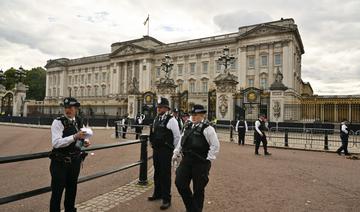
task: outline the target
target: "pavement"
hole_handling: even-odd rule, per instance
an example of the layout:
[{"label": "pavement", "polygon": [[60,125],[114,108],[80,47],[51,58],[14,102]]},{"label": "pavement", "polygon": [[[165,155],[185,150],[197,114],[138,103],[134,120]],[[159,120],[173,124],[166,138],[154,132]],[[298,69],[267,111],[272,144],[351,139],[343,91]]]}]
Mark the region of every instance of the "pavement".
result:
[{"label": "pavement", "polygon": [[[213,162],[210,174],[210,181],[206,189],[204,211],[218,212],[223,211],[252,211],[257,212],[266,211],[283,212],[294,211],[345,211],[356,212],[360,211],[360,160],[350,160],[343,156],[339,156],[333,153],[291,150],[270,148],[270,152],[274,154],[269,157],[253,155],[254,147],[249,145],[242,146],[232,143],[222,141],[220,153],[217,160]],[[134,192],[134,184],[138,176],[138,166],[129,170],[81,184],[78,188],[77,204],[82,207],[80,211],[109,211],[113,212],[144,211],[159,211],[160,202],[149,202],[145,199],[152,194],[152,184],[138,192]],[[38,160],[0,165],[0,197],[14,193],[31,189],[49,184],[50,180],[48,159],[38,159]],[[51,146],[49,131],[45,129],[38,129],[0,126],[0,156],[49,150]],[[117,166],[138,161],[140,145],[132,145],[124,147],[98,151],[87,159],[80,175],[85,175]],[[45,194],[12,203],[0,206],[0,211],[48,211],[49,194]],[[100,130],[95,130],[94,143],[105,143],[120,142],[111,137],[112,130]],[[167,212],[186,211],[173,183],[172,194],[172,206]],[[104,202],[111,194],[115,195],[115,201]],[[102,209],[97,208],[93,205],[105,205]],[[118,194],[126,196],[128,198],[120,198]],[[149,180],[151,181],[151,168]]]}]

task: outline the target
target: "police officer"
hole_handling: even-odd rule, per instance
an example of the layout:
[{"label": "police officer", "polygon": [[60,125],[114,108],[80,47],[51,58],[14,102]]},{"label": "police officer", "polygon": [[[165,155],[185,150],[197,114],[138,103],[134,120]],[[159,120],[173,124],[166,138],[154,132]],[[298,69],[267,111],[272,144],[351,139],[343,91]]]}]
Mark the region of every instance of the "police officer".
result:
[{"label": "police officer", "polygon": [[260,115],[258,120],[255,123],[255,129],[254,133],[255,143],[255,154],[259,156],[259,152],[258,152],[260,145],[261,141],[263,143],[264,153],[264,155],[271,155],[267,150],[267,139],[265,134],[265,130],[267,129],[265,122],[266,120],[265,115]]},{"label": "police officer", "polygon": [[242,144],[243,146],[245,142],[245,135],[248,130],[247,122],[246,122],[242,116],[241,116],[239,120],[238,120],[236,124],[235,129],[238,133],[238,145]]},{"label": "police officer", "polygon": [[154,178],[154,191],[152,196],[148,197],[148,200],[151,201],[162,199],[162,204],[160,208],[162,210],[168,209],[171,205],[171,163],[172,155],[174,148],[177,144],[180,138],[180,133],[178,123],[174,117],[170,113],[169,101],[165,98],[158,98],[157,111],[157,115],[154,120],[153,127],[153,131],[150,135],[150,140],[153,150]]},{"label": "police officer", "polygon": [[142,125],[143,123],[144,118],[145,120],[145,115],[140,113],[139,111],[135,119],[135,125],[136,125],[135,128],[136,135],[136,139],[140,139],[139,138],[142,132],[143,127],[142,126],[138,126],[139,125]]},{"label": "police officer", "polygon": [[174,109],[172,114],[177,121],[178,122],[179,130],[182,131],[183,125],[183,123],[179,115],[179,111],[178,108],[176,108]]},{"label": "police officer", "polygon": [[341,153],[343,150],[346,156],[350,155],[352,154],[348,153],[348,146],[349,130],[347,124],[348,126],[348,121],[345,119],[343,119],[341,123],[340,130],[340,136],[342,144],[340,148],[336,151],[337,153],[337,154],[341,155]]},{"label": "police officer", "polygon": [[80,170],[80,165],[85,156],[80,150],[82,146],[86,147],[90,145],[90,141],[87,138],[86,132],[80,130],[83,126],[82,121],[76,114],[80,104],[75,98],[69,97],[64,99],[63,103],[64,109],[64,115],[55,119],[53,122],[51,127],[52,143],[53,148],[49,156],[51,160],[50,168],[51,178],[51,189],[50,212],[60,212],[60,205],[63,191],[65,188],[65,199],[64,204],[65,208],[65,212],[72,212],[76,211],[75,202],[77,187],[77,182]]},{"label": "police officer", "polygon": [[[172,161],[174,165],[180,161],[181,155],[183,155],[183,159],[181,161],[179,166],[176,171],[176,175],[175,184],[182,198],[188,212],[201,212],[203,208],[204,196],[204,190],[209,180],[208,177],[211,166],[211,161],[215,160],[220,148],[220,145],[215,130],[205,118],[206,111],[202,105],[194,105],[191,112],[192,114],[191,118],[192,122],[188,122],[185,126],[184,131],[172,157]],[[191,180],[193,185],[193,191],[191,191],[190,186]]]},{"label": "police officer", "polygon": [[125,139],[126,139],[126,134],[129,122],[128,114],[126,114],[125,116],[124,114],[122,121],[121,120],[122,128],[122,138]]}]

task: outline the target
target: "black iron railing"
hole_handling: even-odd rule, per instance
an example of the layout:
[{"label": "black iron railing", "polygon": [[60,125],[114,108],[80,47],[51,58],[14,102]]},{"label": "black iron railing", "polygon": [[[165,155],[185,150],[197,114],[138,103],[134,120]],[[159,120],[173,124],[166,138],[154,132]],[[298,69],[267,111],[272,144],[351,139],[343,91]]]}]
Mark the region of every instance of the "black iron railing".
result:
[{"label": "black iron railing", "polygon": [[[105,176],[122,171],[126,170],[133,167],[139,166],[139,179],[138,183],[141,185],[147,185],[148,181],[147,170],[148,159],[152,159],[148,155],[147,151],[149,136],[145,134],[141,135],[139,140],[130,141],[119,143],[98,145],[91,147],[82,149],[82,151],[93,151],[130,145],[137,144],[141,144],[140,160],[130,164],[124,166],[118,167],[113,168],[109,170],[105,170],[97,173],[81,177],[78,179],[78,183],[82,183]],[[51,186],[48,186],[43,187],[24,192],[22,192],[3,197],[0,197],[0,205],[16,201],[38,195],[51,191]],[[10,163],[22,161],[39,159],[48,157],[49,152],[40,152],[36,153],[10,156],[0,157],[0,164]]]}]

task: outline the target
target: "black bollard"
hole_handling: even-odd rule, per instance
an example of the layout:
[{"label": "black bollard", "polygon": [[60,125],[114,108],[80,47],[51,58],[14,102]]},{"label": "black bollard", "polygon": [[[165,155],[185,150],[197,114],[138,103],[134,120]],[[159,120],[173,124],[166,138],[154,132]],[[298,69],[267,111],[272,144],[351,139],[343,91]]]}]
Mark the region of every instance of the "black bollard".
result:
[{"label": "black bollard", "polygon": [[288,131],[289,130],[285,129],[285,138],[284,143],[285,147],[288,147]]},{"label": "black bollard", "polygon": [[233,127],[231,124],[230,129],[230,142],[233,142]]},{"label": "black bollard", "polygon": [[117,121],[116,123],[115,121],[115,137],[118,138],[119,138],[118,125]]},{"label": "black bollard", "polygon": [[325,130],[325,135],[324,146],[324,150],[329,150],[328,143],[328,132],[329,131]]},{"label": "black bollard", "polygon": [[148,172],[147,167],[148,160],[147,145],[149,136],[147,135],[140,135],[141,146],[141,150],[140,161],[141,161],[139,173],[139,179],[138,184],[141,185],[146,185],[148,184],[148,180],[147,173]]}]

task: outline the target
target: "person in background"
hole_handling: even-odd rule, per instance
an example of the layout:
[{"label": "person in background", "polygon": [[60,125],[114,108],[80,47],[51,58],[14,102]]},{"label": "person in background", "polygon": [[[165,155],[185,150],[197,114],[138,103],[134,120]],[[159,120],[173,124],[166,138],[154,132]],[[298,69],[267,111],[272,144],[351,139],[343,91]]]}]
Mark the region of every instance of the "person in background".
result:
[{"label": "person in background", "polygon": [[122,130],[122,138],[125,139],[126,139],[126,134],[129,122],[128,114],[126,114],[125,116],[124,114],[122,121],[121,120]]},{"label": "person in background", "polygon": [[240,117],[236,124],[235,129],[238,133],[238,145],[244,145],[245,143],[245,135],[248,130],[248,126],[246,121],[243,116],[240,116]]},{"label": "person in background", "polygon": [[267,140],[265,132],[266,128],[267,130],[266,123],[266,119],[265,115],[260,115],[258,120],[255,123],[254,137],[255,139],[255,155],[259,155],[259,152],[258,152],[260,145],[261,141],[263,143],[264,153],[264,155],[268,156],[271,155],[267,150]]},{"label": "person in background", "polygon": [[339,149],[336,150],[337,154],[341,155],[341,152],[344,151],[344,154],[347,156],[351,155],[348,151],[348,142],[349,134],[348,121],[345,119],[343,119],[340,126],[340,136],[342,145],[341,145]]},{"label": "person in background", "polygon": [[[145,120],[145,115],[140,113],[139,111],[135,119],[135,125],[142,125],[143,123],[144,118]],[[142,132],[143,128],[142,126],[135,126],[136,138],[136,139],[140,139],[139,138]]]},{"label": "person in background", "polygon": [[172,113],[173,117],[177,120],[179,126],[179,130],[182,131],[183,125],[183,123],[179,115],[179,111],[178,108],[175,108]]}]

